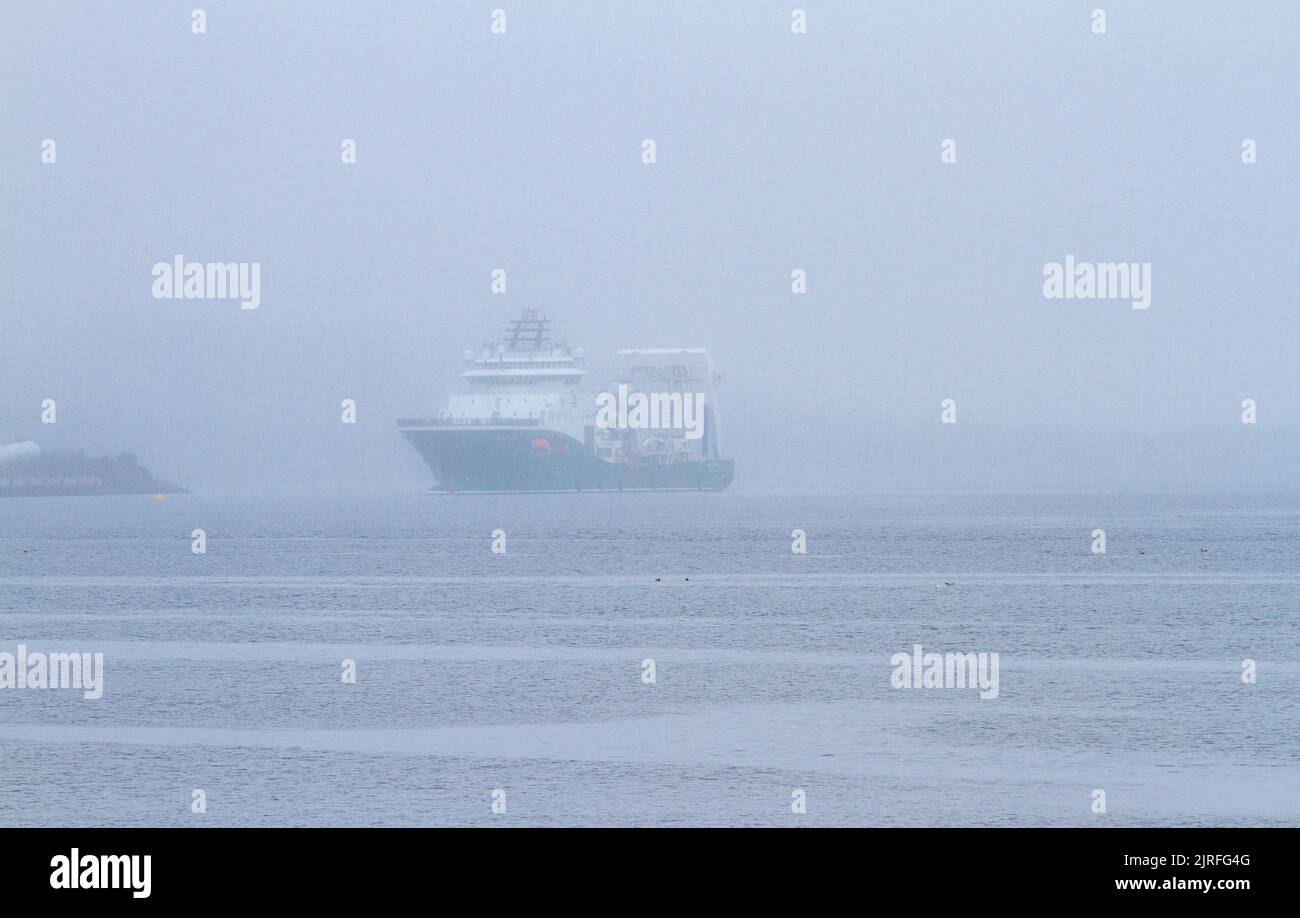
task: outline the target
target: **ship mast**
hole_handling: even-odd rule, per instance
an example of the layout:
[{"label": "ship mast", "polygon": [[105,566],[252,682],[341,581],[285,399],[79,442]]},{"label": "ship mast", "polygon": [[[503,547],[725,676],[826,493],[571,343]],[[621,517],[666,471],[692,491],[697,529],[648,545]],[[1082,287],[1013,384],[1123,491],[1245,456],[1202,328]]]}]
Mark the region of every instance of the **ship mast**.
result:
[{"label": "ship mast", "polygon": [[502,341],[509,350],[540,350],[549,340],[548,327],[551,321],[540,315],[536,309],[524,308],[521,318],[509,320],[510,327]]}]

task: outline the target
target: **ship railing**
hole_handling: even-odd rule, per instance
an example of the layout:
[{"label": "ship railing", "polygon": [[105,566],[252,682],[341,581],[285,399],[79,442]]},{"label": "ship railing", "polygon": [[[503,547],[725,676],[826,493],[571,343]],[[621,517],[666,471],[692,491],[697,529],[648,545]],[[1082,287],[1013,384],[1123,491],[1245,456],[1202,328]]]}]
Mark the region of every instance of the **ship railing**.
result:
[{"label": "ship railing", "polygon": [[542,422],[536,418],[476,418],[399,418],[397,422],[398,428],[411,427],[457,427],[490,426],[511,426],[524,427],[539,426]]}]

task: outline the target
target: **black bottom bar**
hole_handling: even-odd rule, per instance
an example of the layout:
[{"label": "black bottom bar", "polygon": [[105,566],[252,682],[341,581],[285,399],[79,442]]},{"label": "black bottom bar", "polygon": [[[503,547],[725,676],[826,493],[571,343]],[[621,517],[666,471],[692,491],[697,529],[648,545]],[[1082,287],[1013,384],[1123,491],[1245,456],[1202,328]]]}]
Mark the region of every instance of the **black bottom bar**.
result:
[{"label": "black bottom bar", "polygon": [[336,905],[434,893],[427,905],[452,904],[448,894],[482,896],[485,903],[521,896],[535,904],[547,902],[595,903],[615,907],[675,908],[721,897],[731,902],[805,896],[808,903],[846,894],[862,904],[894,901],[946,913],[975,904],[1116,902],[1235,905],[1294,891],[1291,863],[1298,833],[1293,829],[910,829],[806,830],[216,829],[0,829],[4,892],[8,903],[35,898],[70,901],[145,900],[178,904],[279,903]]}]

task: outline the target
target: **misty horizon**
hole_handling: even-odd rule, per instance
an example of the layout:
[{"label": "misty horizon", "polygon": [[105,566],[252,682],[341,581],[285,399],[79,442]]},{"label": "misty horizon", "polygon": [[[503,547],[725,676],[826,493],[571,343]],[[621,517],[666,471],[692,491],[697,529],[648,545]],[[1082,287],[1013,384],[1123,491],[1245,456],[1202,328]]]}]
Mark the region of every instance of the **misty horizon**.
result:
[{"label": "misty horizon", "polygon": [[[460,384],[462,356],[525,307],[541,308],[597,375],[619,348],[707,346],[727,380],[720,390],[722,442],[736,465],[735,489],[1294,487],[1300,480],[1299,322],[1295,321],[1294,98],[1287,84],[1297,27],[1266,29],[1207,3],[1171,17],[1157,8],[1126,8],[1102,37],[1048,7],[819,6],[807,34],[791,40],[786,9],[674,4],[653,15],[627,10],[603,42],[604,14],[512,5],[508,53],[472,8],[395,7],[384,16],[340,3],[311,14],[248,3],[213,9],[205,36],[144,8],[101,17],[76,6],[15,6],[0,40],[0,205],[9,216],[0,261],[1,441],[35,439],[44,449],[136,454],[156,475],[191,488],[428,486],[430,473],[397,433],[396,418],[431,415]],[[152,266],[179,256],[192,261],[260,264],[260,303],[154,298]],[[1044,298],[1044,266],[1067,259],[1151,265],[1148,309],[1121,300]],[[357,424],[339,424],[340,401],[356,400]],[[42,400],[57,400],[58,424],[40,424]],[[942,400],[956,400],[958,423],[940,425]],[[1258,404],[1258,423],[1241,424],[1242,399]],[[1258,144],[1258,162],[1242,163],[1243,137]],[[491,293],[493,270],[508,272],[506,293]],[[641,162],[643,139],[655,139],[657,162]],[[57,162],[42,162],[44,139],[57,141]],[[792,293],[793,270],[806,271],[806,293]],[[356,163],[340,162],[343,141],[354,140]],[[940,159],[953,137],[956,162]]]}]

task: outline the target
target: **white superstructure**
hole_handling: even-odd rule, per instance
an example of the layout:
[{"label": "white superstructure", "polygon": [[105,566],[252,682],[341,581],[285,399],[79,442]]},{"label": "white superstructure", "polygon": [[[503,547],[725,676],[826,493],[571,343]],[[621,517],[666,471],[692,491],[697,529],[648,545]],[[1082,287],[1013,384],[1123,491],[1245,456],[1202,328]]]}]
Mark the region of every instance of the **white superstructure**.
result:
[{"label": "white superstructure", "polygon": [[583,351],[549,340],[548,321],[534,309],[525,309],[521,318],[510,321],[510,328],[500,341],[465,354],[469,368],[460,374],[468,389],[450,396],[436,418],[436,426],[511,427],[536,426],[565,433],[582,442],[584,423],[588,423],[593,413],[589,397],[582,392],[582,383],[587,373],[580,365],[584,358]]}]

